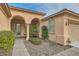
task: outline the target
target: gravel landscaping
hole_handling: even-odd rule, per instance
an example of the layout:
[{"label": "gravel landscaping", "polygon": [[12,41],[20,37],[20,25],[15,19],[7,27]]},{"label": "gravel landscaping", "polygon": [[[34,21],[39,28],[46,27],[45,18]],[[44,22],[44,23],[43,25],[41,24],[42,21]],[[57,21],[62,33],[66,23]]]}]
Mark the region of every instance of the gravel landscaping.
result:
[{"label": "gravel landscaping", "polygon": [[24,43],[31,57],[32,56],[51,56],[55,54],[63,51],[69,48],[71,48],[67,46],[63,46],[49,41],[46,41],[42,40],[42,44],[38,45],[33,45],[31,42],[24,40]]}]

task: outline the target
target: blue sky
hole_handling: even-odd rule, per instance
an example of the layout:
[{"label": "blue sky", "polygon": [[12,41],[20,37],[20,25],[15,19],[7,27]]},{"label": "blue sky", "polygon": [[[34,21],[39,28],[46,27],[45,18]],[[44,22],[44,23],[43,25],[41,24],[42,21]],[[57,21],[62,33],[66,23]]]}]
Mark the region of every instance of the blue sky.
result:
[{"label": "blue sky", "polygon": [[10,5],[22,8],[27,9],[38,11],[43,12],[47,14],[46,16],[48,16],[63,9],[66,8],[75,12],[79,13],[79,4],[75,3],[77,4],[73,4],[69,3],[71,4],[66,3],[62,4],[63,3],[56,3],[58,4],[54,3],[9,3],[9,5]]}]

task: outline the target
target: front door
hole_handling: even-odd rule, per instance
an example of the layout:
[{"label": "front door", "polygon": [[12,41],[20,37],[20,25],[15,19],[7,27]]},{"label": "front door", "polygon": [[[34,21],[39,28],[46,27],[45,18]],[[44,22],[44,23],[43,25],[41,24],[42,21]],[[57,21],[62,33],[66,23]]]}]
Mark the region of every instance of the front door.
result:
[{"label": "front door", "polygon": [[14,31],[16,36],[20,36],[21,34],[21,24],[14,24]]}]

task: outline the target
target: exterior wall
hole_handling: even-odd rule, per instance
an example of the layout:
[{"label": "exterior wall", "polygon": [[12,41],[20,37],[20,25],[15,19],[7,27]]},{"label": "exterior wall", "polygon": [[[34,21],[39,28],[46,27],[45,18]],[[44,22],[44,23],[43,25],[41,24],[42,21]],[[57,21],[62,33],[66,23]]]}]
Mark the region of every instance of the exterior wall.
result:
[{"label": "exterior wall", "polygon": [[41,21],[41,26],[47,26],[48,28],[48,20],[46,21]]},{"label": "exterior wall", "polygon": [[3,30],[10,30],[9,25],[9,21],[7,20],[10,20],[6,17],[0,7],[0,31]]},{"label": "exterior wall", "polygon": [[56,38],[55,41],[60,44],[64,45],[64,21],[63,17],[64,19],[64,14],[57,16],[53,19],[55,19],[55,34]]},{"label": "exterior wall", "polygon": [[49,32],[49,40],[52,41],[53,41],[60,44],[64,45],[64,15],[60,15],[52,18],[51,17],[52,21],[55,20],[55,33],[51,32]]},{"label": "exterior wall", "polygon": [[[64,45],[64,15],[61,15],[51,18],[52,21],[55,20],[55,33],[51,32],[49,32],[49,40],[52,41],[53,41],[60,44]],[[48,26],[48,21],[44,21],[42,25],[44,25]],[[48,20],[49,20],[49,19],[48,18]]]},{"label": "exterior wall", "polygon": [[53,42],[56,42],[56,37],[55,33],[49,33],[49,40]]}]

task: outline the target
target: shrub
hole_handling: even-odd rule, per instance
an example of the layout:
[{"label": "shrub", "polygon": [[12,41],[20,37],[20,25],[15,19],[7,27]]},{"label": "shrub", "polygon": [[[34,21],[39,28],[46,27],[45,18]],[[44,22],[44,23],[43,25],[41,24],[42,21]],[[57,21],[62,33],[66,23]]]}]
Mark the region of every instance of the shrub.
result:
[{"label": "shrub", "polygon": [[41,44],[41,40],[36,38],[30,38],[30,40],[29,40],[32,44],[37,45]]},{"label": "shrub", "polygon": [[8,52],[12,49],[14,44],[14,38],[15,40],[14,35],[15,34],[11,31],[0,31],[0,47],[2,48],[7,52]]}]

